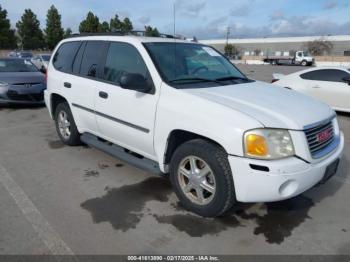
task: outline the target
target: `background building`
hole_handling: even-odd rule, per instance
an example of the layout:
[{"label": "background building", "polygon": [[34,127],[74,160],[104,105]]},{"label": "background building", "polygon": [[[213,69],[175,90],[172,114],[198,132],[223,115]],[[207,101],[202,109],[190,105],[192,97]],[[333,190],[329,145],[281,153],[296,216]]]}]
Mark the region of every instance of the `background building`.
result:
[{"label": "background building", "polygon": [[[318,36],[296,37],[265,38],[247,39],[229,39],[228,43],[233,45],[240,51],[239,54],[246,56],[287,56],[292,55],[293,52],[300,50],[307,50],[307,44],[314,41],[319,40],[327,41],[332,43],[332,48],[328,55],[333,56],[350,56],[350,35],[340,35],[336,36]],[[200,42],[214,47],[224,53],[225,46],[228,41],[225,39],[218,39],[214,40],[201,40]]]}]

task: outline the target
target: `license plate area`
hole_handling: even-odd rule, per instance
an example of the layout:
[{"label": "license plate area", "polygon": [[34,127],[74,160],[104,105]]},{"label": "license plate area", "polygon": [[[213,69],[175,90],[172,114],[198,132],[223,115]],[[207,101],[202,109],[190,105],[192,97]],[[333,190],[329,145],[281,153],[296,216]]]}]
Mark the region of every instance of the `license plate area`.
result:
[{"label": "license plate area", "polygon": [[341,159],[338,159],[332,163],[327,167],[323,178],[320,182],[320,184],[322,184],[326,183],[329,179],[335,175],[338,169],[339,164],[340,160]]}]

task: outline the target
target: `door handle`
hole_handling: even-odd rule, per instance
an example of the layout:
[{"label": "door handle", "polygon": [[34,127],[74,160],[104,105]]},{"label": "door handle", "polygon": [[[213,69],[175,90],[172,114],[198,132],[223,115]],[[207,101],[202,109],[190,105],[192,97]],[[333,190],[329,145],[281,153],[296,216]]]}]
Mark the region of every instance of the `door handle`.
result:
[{"label": "door handle", "polygon": [[322,88],[319,86],[314,86],[311,88]]},{"label": "door handle", "polygon": [[107,99],[108,97],[108,93],[101,91],[100,90],[99,95],[100,97],[104,99]]},{"label": "door handle", "polygon": [[68,82],[64,82],[64,87],[69,88],[71,88],[71,83]]}]

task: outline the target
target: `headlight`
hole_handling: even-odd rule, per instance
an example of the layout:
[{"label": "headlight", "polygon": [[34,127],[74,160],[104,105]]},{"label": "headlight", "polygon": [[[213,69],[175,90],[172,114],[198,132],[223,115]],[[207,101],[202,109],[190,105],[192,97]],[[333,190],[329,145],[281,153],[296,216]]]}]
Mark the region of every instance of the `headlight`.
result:
[{"label": "headlight", "polygon": [[4,82],[1,82],[0,80],[0,87],[3,87],[8,86],[8,83]]},{"label": "headlight", "polygon": [[248,131],[244,135],[244,146],[245,156],[248,157],[262,159],[279,159],[289,157],[295,154],[293,143],[290,135],[287,130],[277,129],[257,129]]}]

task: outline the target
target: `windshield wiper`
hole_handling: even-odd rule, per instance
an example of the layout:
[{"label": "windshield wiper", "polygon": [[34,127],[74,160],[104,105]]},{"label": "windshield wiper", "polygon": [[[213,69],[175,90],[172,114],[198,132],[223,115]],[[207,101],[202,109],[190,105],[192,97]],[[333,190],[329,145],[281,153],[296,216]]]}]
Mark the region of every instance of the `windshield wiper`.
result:
[{"label": "windshield wiper", "polygon": [[202,78],[196,77],[192,77],[194,78],[182,78],[174,79],[169,81],[170,83],[185,82],[189,81],[189,82],[193,81],[204,82],[211,82],[216,83],[220,85],[221,85],[223,84],[219,81],[221,80],[213,79]]},{"label": "windshield wiper", "polygon": [[233,76],[225,76],[227,77],[223,77],[215,79],[215,81],[223,81],[234,80],[238,80],[251,81],[251,80],[245,77]]}]

